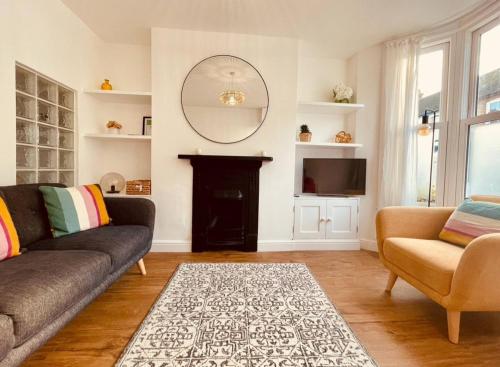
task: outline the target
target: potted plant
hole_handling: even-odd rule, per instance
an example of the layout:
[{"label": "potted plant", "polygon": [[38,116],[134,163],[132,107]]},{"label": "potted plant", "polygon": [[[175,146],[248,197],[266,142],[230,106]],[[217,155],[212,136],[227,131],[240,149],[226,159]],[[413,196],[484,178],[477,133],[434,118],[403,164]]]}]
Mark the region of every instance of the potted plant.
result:
[{"label": "potted plant", "polygon": [[311,140],[312,134],[307,125],[305,124],[304,124],[300,126],[300,131],[299,138],[300,142],[310,142]]},{"label": "potted plant", "polygon": [[122,125],[119,122],[110,120],[110,121],[106,124],[107,132],[113,134],[119,134],[121,129],[122,129]]}]

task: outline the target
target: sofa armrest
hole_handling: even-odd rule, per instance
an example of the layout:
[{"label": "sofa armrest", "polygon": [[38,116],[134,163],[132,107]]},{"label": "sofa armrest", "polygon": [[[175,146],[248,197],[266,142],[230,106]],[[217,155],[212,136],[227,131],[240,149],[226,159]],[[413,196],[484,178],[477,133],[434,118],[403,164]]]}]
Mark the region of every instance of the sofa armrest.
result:
[{"label": "sofa armrest", "polygon": [[494,233],[481,236],[477,238],[467,245],[456,270],[452,280],[451,289],[446,308],[459,311],[500,311],[500,288],[497,283],[500,278],[500,233]]},{"label": "sofa armrest", "polygon": [[113,224],[120,225],[143,225],[149,227],[152,234],[154,230],[155,216],[155,204],[150,200],[142,198],[113,198],[105,197],[105,201],[108,212],[109,215]]},{"label": "sofa armrest", "polygon": [[428,208],[410,207],[387,207],[378,211],[376,218],[377,241],[379,254],[383,256],[383,244],[386,238],[395,237],[422,239],[438,239],[439,234],[448,219],[453,212],[455,208],[445,207]]}]

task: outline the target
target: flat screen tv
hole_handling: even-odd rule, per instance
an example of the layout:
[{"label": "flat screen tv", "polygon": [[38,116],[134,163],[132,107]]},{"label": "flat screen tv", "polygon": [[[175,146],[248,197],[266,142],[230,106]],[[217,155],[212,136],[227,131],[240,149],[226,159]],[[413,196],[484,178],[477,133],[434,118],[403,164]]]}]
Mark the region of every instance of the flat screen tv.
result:
[{"label": "flat screen tv", "polygon": [[365,195],[366,177],[366,159],[328,158],[303,158],[303,180],[302,189],[303,193],[314,193],[319,195],[338,196]]}]

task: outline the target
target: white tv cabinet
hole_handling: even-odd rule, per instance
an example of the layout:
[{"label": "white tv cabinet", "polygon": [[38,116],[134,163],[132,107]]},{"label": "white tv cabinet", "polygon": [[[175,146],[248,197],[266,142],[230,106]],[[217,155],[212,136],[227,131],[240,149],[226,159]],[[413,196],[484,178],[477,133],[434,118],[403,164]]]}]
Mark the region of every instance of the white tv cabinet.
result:
[{"label": "white tv cabinet", "polygon": [[338,242],[344,240],[351,242],[358,239],[359,198],[355,197],[333,197],[311,196],[301,196],[295,197],[294,218],[294,240],[321,240]]}]

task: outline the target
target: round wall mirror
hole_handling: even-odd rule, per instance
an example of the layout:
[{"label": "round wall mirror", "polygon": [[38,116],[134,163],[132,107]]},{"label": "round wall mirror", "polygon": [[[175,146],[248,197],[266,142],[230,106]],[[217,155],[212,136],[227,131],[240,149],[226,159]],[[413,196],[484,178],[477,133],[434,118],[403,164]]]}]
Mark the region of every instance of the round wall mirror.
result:
[{"label": "round wall mirror", "polygon": [[269,104],[269,98],[266,84],[257,69],[243,59],[228,55],[219,55],[204,59],[193,67],[188,74],[184,82],[181,94],[181,102],[184,114],[188,122],[197,133],[210,141],[227,144],[239,142],[249,137],[259,129],[266,117]]}]

